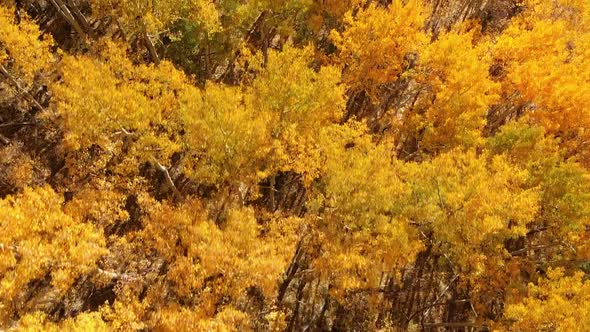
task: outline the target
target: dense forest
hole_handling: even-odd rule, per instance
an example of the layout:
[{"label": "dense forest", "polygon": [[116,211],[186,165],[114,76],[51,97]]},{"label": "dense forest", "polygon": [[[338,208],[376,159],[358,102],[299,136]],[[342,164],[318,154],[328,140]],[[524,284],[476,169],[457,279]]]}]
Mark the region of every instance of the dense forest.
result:
[{"label": "dense forest", "polygon": [[590,331],[590,0],[0,0],[0,330],[63,331]]}]

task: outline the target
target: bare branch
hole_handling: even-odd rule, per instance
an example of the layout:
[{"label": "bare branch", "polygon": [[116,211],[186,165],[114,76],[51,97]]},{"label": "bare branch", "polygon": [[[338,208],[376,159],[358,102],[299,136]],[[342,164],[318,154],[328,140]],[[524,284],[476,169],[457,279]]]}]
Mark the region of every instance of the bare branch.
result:
[{"label": "bare branch", "polygon": [[159,65],[160,61],[160,59],[158,55],[154,45],[151,39],[147,33],[148,32],[143,32],[143,38],[149,51],[153,61],[156,65]]},{"label": "bare branch", "polygon": [[154,165],[159,171],[163,173],[167,186],[172,190],[175,196],[178,200],[182,200],[182,196],[180,192],[175,185],[171,177],[167,168],[160,163],[154,158],[153,159],[153,163]]},{"label": "bare branch", "polygon": [[1,142],[6,145],[10,144],[10,140],[1,134],[0,135],[0,142]]},{"label": "bare branch", "polygon": [[478,328],[482,328],[487,330],[487,326],[485,325],[472,322],[450,322],[446,323],[436,323],[424,324],[425,327],[434,328],[440,328],[438,327],[447,328],[458,328],[467,327]]},{"label": "bare branch", "polygon": [[57,11],[67,22],[71,24],[76,31],[83,37],[86,37],[86,33],[74,17],[67,6],[60,0],[49,0],[52,5],[54,6]]},{"label": "bare branch", "polygon": [[74,0],[68,0],[68,4],[71,11],[81,23],[86,32],[92,33],[92,29],[90,24],[86,18],[80,10],[78,6],[75,2]]},{"label": "bare branch", "polygon": [[12,84],[16,89],[30,99],[30,100],[39,110],[43,111],[44,109],[34,97],[27,91],[23,88],[22,88],[18,82],[8,71],[3,65],[0,65],[0,73],[2,73]]},{"label": "bare branch", "polygon": [[102,275],[106,276],[112,280],[123,280],[127,281],[139,279],[137,275],[132,275],[125,273],[119,273],[112,271],[107,271],[100,268],[97,268],[97,272]]}]

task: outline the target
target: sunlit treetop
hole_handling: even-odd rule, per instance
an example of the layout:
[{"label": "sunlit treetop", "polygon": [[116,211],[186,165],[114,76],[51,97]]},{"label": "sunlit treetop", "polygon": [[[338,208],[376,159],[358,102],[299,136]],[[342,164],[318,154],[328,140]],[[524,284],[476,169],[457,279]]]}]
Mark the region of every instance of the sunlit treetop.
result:
[{"label": "sunlit treetop", "polygon": [[535,121],[546,129],[548,134],[561,138],[563,148],[588,166],[590,157],[585,146],[589,138],[590,126],[587,110],[590,103],[588,87],[590,80],[590,62],[588,57],[590,50],[590,31],[583,22],[588,20],[588,3],[581,1],[557,1],[537,2],[528,3],[528,10],[515,20],[497,40],[494,50],[496,61],[502,65],[504,72],[501,78],[502,88],[504,96],[516,96]]},{"label": "sunlit treetop", "polygon": [[590,325],[590,283],[585,278],[583,272],[576,272],[573,276],[566,275],[564,269],[552,269],[547,272],[547,277],[539,280],[536,284],[529,284],[527,297],[515,303],[508,303],[505,314],[506,318],[516,321],[509,330],[530,331],[550,330],[565,331],[579,331],[581,327]]},{"label": "sunlit treetop", "polygon": [[202,0],[147,1],[143,0],[137,1],[122,1],[100,0],[92,3],[94,15],[99,16],[111,16],[116,17],[119,23],[127,30],[126,33],[146,33],[155,34],[161,32],[171,24],[179,20],[187,20],[204,26],[207,31],[214,32],[220,29],[219,14],[214,3],[210,1]]},{"label": "sunlit treetop", "polygon": [[[261,292],[262,296],[270,301],[275,298],[278,284],[276,282],[288,264],[298,238],[299,222],[295,219],[274,222],[263,229],[256,221],[252,210],[247,208],[232,210],[221,226],[207,219],[197,201],[178,209],[164,205],[155,209],[146,223],[146,228],[138,235],[142,245],[152,248],[165,259],[168,265],[166,278],[173,286],[172,290],[187,301],[199,301],[200,311],[209,315],[214,314],[216,303],[223,298],[227,298],[234,302],[239,301],[250,287],[254,287]],[[200,298],[192,298],[196,292],[200,293]]]},{"label": "sunlit treetop", "polygon": [[330,36],[338,50],[336,61],[344,66],[343,75],[343,81],[353,89],[364,89],[372,93],[375,88],[384,83],[395,81],[409,64],[408,58],[429,40],[423,30],[425,15],[425,9],[420,1],[411,0],[406,2],[395,1],[385,8],[372,3],[366,8],[358,10],[354,16],[350,10],[344,18],[345,28],[343,32],[333,31]]},{"label": "sunlit treetop", "polygon": [[33,79],[36,74],[48,69],[55,61],[50,49],[53,44],[51,37],[41,33],[38,26],[32,22],[27,18],[22,19],[19,25],[13,24],[14,16],[14,11],[4,6],[0,6],[0,64],[19,78],[28,83]]},{"label": "sunlit treetop", "polygon": [[156,152],[167,156],[178,147],[172,146],[169,138],[156,130],[155,126],[164,125],[168,129],[175,125],[170,120],[178,105],[177,95],[187,82],[182,73],[178,71],[168,62],[164,62],[157,66],[134,66],[126,56],[125,51],[119,44],[105,43],[101,51],[102,56],[95,58],[84,56],[66,56],[60,64],[62,79],[51,88],[57,93],[53,101],[60,124],[66,133],[65,148],[73,151],[96,144],[106,150],[112,149],[127,137],[135,137],[143,144],[147,155],[151,144]]},{"label": "sunlit treetop", "polygon": [[320,130],[329,125],[336,122],[341,118],[344,108],[344,96],[345,86],[340,84],[340,78],[339,69],[334,66],[325,66],[317,70],[311,67],[313,59],[313,49],[310,45],[302,50],[291,45],[285,45],[282,51],[269,51],[268,62],[264,63],[259,53],[252,60],[253,68],[259,72],[248,90],[248,103],[261,114],[268,114],[271,138],[276,141],[274,154],[280,169],[284,171],[291,170],[305,175],[307,179],[313,179],[317,174],[319,163],[317,151]]},{"label": "sunlit treetop", "polygon": [[254,110],[245,100],[247,98],[240,88],[220,85],[212,83],[207,85],[205,91],[201,92],[196,88],[187,89],[181,96],[182,103],[179,116],[184,125],[186,131],[184,139],[188,148],[187,167],[188,174],[198,179],[212,184],[235,183],[241,181],[248,184],[255,183],[265,177],[271,166],[267,162],[271,147],[271,138],[269,126],[271,118],[268,113]]},{"label": "sunlit treetop", "polygon": [[[55,64],[60,52],[52,52],[53,46],[53,39],[49,35],[42,33],[37,25],[24,13],[19,20],[19,25],[15,24],[14,9],[0,4],[0,103],[4,104],[6,100],[11,104],[17,100],[20,105],[31,105],[38,109],[43,108],[31,93],[35,89],[48,83],[51,78],[51,70]],[[7,139],[2,139],[5,144]]]},{"label": "sunlit treetop", "polygon": [[423,247],[416,234],[409,226],[406,217],[401,213],[410,193],[408,186],[400,178],[402,165],[394,158],[391,142],[387,142],[377,145],[372,142],[371,136],[366,134],[366,126],[361,123],[354,123],[349,125],[328,127],[322,133],[322,155],[321,182],[314,190],[314,199],[309,205],[311,210],[318,214],[317,225],[319,232],[319,241],[327,241],[323,254],[315,263],[320,272],[326,276],[334,286],[333,292],[342,297],[347,291],[377,286],[383,273],[398,274],[400,268],[413,259]]},{"label": "sunlit treetop", "polygon": [[482,130],[485,123],[485,116],[488,109],[498,98],[496,94],[499,87],[497,83],[492,82],[489,76],[490,59],[486,52],[488,47],[484,44],[473,46],[473,30],[469,32],[452,31],[441,35],[431,44],[424,48],[420,55],[417,81],[424,86],[423,91],[418,94],[415,111],[409,112],[409,116],[413,116],[416,111],[419,115],[419,134],[420,138],[419,148],[431,154],[451,149],[458,146],[467,147],[473,147],[481,145],[483,141]]},{"label": "sunlit treetop", "polygon": [[56,295],[64,294],[80,276],[93,271],[96,267],[96,261],[107,252],[102,232],[91,225],[79,221],[64,213],[62,209],[63,198],[48,187],[28,189],[18,196],[10,196],[0,201],[0,324],[6,324],[14,313],[24,309],[17,302],[29,286],[29,282],[49,276]]},{"label": "sunlit treetop", "polygon": [[527,171],[511,165],[505,158],[498,156],[478,155],[472,150],[465,152],[454,150],[421,165],[408,164],[408,176],[413,192],[414,204],[406,207],[406,214],[432,231],[436,239],[440,241],[440,250],[447,253],[456,263],[460,271],[474,278],[485,272],[487,264],[502,264],[502,260],[496,261],[490,258],[501,258],[504,252],[503,241],[525,235],[528,223],[532,222],[539,208],[539,195],[537,189],[527,187]]},{"label": "sunlit treetop", "polygon": [[53,332],[57,332],[65,330],[78,332],[87,331],[92,331],[103,332],[112,331],[112,327],[107,324],[102,318],[100,313],[96,312],[88,313],[81,313],[74,318],[70,318],[57,323],[51,321],[47,316],[41,312],[35,312],[22,317],[17,326],[17,328],[33,332],[42,332],[46,331]]}]

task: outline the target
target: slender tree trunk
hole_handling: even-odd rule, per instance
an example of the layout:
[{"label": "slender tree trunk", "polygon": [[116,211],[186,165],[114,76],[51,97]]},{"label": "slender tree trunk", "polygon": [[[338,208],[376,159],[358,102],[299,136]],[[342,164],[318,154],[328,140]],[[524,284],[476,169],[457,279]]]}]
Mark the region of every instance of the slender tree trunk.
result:
[{"label": "slender tree trunk", "polygon": [[70,10],[62,0],[49,0],[52,5],[54,6],[57,11],[67,22],[71,24],[74,29],[80,36],[84,38],[86,37],[86,33],[77,21],[72,14]]},{"label": "slender tree trunk", "polygon": [[145,42],[153,62],[157,65],[161,64],[160,63],[160,59],[153,43],[147,32],[144,31],[142,36],[144,41]]}]

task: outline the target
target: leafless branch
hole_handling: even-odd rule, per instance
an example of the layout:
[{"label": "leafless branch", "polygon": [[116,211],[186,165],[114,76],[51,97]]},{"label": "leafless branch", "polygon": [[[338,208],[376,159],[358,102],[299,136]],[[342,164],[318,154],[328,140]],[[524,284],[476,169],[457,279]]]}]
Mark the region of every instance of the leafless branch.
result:
[{"label": "leafless branch", "polygon": [[154,157],[153,159],[153,163],[156,168],[163,174],[166,182],[166,184],[173,192],[175,196],[178,200],[182,200],[182,196],[180,192],[175,185],[171,177],[167,168],[160,163]]},{"label": "leafless branch", "polygon": [[143,32],[143,38],[144,42],[145,42],[153,61],[156,65],[159,65],[160,61],[160,59],[153,43],[147,32]]},{"label": "leafless branch", "polygon": [[72,14],[70,10],[65,3],[61,0],[48,0],[54,7],[57,11],[68,23],[72,25],[72,26],[81,37],[86,37],[86,33]]},{"label": "leafless branch", "polygon": [[18,82],[8,71],[3,65],[0,65],[0,71],[11,83],[16,89],[19,92],[24,94],[39,110],[43,111],[44,109],[34,97],[27,91],[23,88],[21,86]]}]

